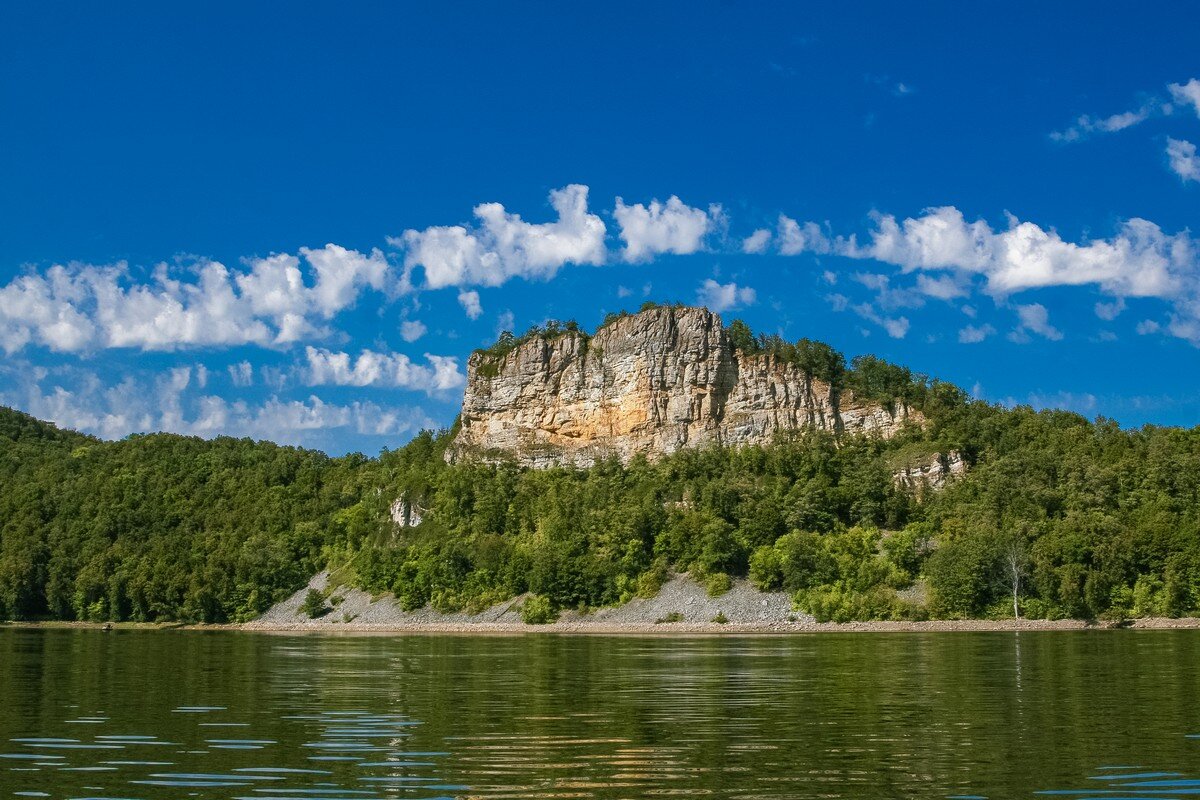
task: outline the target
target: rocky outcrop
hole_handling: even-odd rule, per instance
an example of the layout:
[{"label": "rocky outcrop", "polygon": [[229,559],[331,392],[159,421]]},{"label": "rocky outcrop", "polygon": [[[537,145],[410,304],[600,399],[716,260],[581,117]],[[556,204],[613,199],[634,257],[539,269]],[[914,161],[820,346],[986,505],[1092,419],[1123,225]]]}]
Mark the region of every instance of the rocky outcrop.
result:
[{"label": "rocky outcrop", "polygon": [[403,494],[392,502],[389,510],[391,518],[396,525],[402,528],[416,527],[421,523],[428,512],[415,502],[411,501]]},{"label": "rocky outcrop", "polygon": [[952,450],[948,452],[930,455],[927,460],[919,461],[904,466],[893,473],[893,482],[899,486],[912,489],[930,488],[935,490],[940,489],[953,480],[963,476],[967,470],[967,465],[960,451]]},{"label": "rocky outcrop", "polygon": [[652,458],[691,446],[766,443],[781,432],[807,428],[891,436],[907,421],[922,421],[919,413],[900,404],[893,408],[858,399],[850,391],[840,391],[769,354],[748,354],[734,347],[718,315],[702,308],[660,307],[614,320],[589,337],[579,332],[529,339],[501,356],[479,351],[470,358],[460,428],[448,457],[513,458],[527,466],[542,467],[557,464],[588,465],[611,455],[627,461],[640,453]]}]

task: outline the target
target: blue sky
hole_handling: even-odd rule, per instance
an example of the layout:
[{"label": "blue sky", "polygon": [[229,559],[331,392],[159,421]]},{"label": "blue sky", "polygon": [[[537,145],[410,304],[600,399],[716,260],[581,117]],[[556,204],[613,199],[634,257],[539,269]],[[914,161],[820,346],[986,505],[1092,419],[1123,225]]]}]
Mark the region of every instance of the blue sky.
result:
[{"label": "blue sky", "polygon": [[0,113],[0,403],[111,438],[146,429],[267,438],[340,452],[400,446],[421,426],[448,425],[458,408],[467,355],[497,334],[559,317],[594,327],[607,312],[655,301],[704,302],[763,331],[825,339],[851,356],[871,352],[961,385],[989,401],[1064,407],[1124,424],[1200,425],[1200,242],[1200,61],[1195,44],[1200,8],[1184,4],[976,4],[866,5],[847,11],[729,2],[716,4],[466,5],[405,10],[397,4],[4,4],[0,9]]}]

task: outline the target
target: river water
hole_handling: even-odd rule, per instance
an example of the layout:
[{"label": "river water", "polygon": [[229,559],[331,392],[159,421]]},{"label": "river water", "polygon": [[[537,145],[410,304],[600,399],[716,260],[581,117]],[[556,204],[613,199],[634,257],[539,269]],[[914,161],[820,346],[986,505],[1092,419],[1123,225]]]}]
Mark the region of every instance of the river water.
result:
[{"label": "river water", "polygon": [[393,798],[951,798],[1179,798],[1200,790],[1200,631],[1115,631],[1020,633],[856,634],[697,638],[526,636],[304,636],[217,632],[0,629],[0,797],[101,798],[302,798],[306,800]]}]

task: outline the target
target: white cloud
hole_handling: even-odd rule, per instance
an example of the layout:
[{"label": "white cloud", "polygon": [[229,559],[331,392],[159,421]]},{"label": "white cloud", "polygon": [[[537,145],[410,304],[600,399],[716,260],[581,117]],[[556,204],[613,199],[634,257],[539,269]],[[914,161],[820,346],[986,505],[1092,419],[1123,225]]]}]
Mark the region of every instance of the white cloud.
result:
[{"label": "white cloud", "polygon": [[1110,303],[1097,302],[1094,307],[1095,314],[1102,320],[1111,321],[1116,319],[1125,308],[1125,303],[1123,298],[1119,298],[1115,301]]},{"label": "white cloud", "polygon": [[419,320],[406,320],[401,323],[400,330],[402,339],[407,342],[415,342],[427,333],[427,326]]},{"label": "white cloud", "polygon": [[958,334],[958,341],[961,343],[978,343],[983,341],[996,332],[993,326],[989,324],[985,324],[981,326],[968,325],[962,328]]},{"label": "white cloud", "polygon": [[865,82],[878,86],[885,89],[894,96],[900,98],[916,93],[916,89],[910,84],[894,80],[892,77],[886,74],[879,74],[869,73],[863,76]]},{"label": "white cloud", "polygon": [[265,385],[277,391],[281,391],[289,385],[294,375],[295,369],[285,369],[280,367],[268,365],[259,366],[260,381]]},{"label": "white cloud", "polygon": [[379,250],[365,255],[333,244],[301,251],[313,279],[307,285],[299,257],[283,254],[248,261],[246,271],[231,270],[216,261],[200,261],[186,275],[161,263],[153,271],[149,281],[137,281],[125,263],[105,267],[74,263],[19,276],[0,288],[0,344],[9,355],[29,345],[40,345],[59,352],[83,352],[107,348],[138,348],[144,350],[173,350],[190,347],[243,345],[278,346],[327,333],[318,323],[353,305],[364,288],[384,291],[389,267]]},{"label": "white cloud", "polygon": [[765,252],[770,242],[772,236],[771,231],[764,229],[757,229],[749,236],[744,239],[742,245],[742,252],[750,254],[759,254]]},{"label": "white cloud", "polygon": [[969,296],[969,285],[964,285],[964,281],[953,275],[940,275],[935,278],[921,273],[917,278],[917,291],[934,298],[948,301],[957,298]]},{"label": "white cloud", "polygon": [[1161,327],[1159,323],[1153,320],[1142,320],[1137,324],[1135,329],[1137,334],[1142,335],[1147,335],[1157,333]]},{"label": "white cloud", "polygon": [[626,243],[621,256],[628,262],[645,261],[657,254],[666,253],[682,255],[690,254],[702,249],[706,236],[720,226],[724,216],[719,205],[713,205],[707,210],[687,206],[676,196],[671,196],[665,204],[655,199],[647,206],[640,203],[627,205],[618,196],[613,214],[620,228],[620,237]]},{"label": "white cloud", "polygon": [[497,338],[503,331],[513,332],[515,325],[515,318],[512,310],[506,310],[498,315],[496,325],[496,331]]},{"label": "white cloud", "polygon": [[834,293],[825,297],[833,311],[838,312],[846,310],[849,306],[849,297],[839,293]]},{"label": "white cloud", "polygon": [[1196,115],[1200,118],[1200,79],[1193,78],[1184,84],[1169,84],[1168,87],[1174,101],[1179,104],[1191,106]]},{"label": "white cloud", "polygon": [[281,400],[273,396],[260,404],[250,404],[243,401],[230,401],[214,396],[205,396],[196,401],[197,414],[192,420],[181,419],[176,432],[209,437],[220,435],[242,436],[300,445],[320,445],[328,431],[346,430],[363,435],[378,436],[397,436],[414,432],[423,427],[433,427],[434,423],[418,409],[386,407],[370,402],[357,401],[344,405],[328,403],[313,395],[303,400]]},{"label": "white cloud", "polygon": [[1134,126],[1146,120],[1160,108],[1159,104],[1150,102],[1137,109],[1104,117],[1094,117],[1086,114],[1078,117],[1072,125],[1061,131],[1052,132],[1049,137],[1055,141],[1066,143],[1078,141],[1093,133],[1108,133],[1117,132]]},{"label": "white cloud", "polygon": [[483,312],[479,292],[472,290],[467,291],[460,291],[458,295],[458,301],[464,310],[469,319],[474,320],[481,316]]},{"label": "white cloud", "polygon": [[698,302],[716,312],[722,312],[740,306],[751,305],[756,302],[756,293],[754,289],[749,287],[742,287],[735,283],[721,284],[711,278],[704,281],[697,293]]},{"label": "white cloud", "polygon": [[369,386],[423,390],[430,392],[452,389],[462,385],[465,381],[455,358],[425,354],[429,366],[415,365],[405,354],[391,353],[379,353],[364,349],[355,360],[347,352],[337,352],[309,346],[305,350],[308,364],[306,376],[308,385]]},{"label": "white cloud", "polygon": [[931,208],[922,216],[901,221],[890,215],[878,215],[868,243],[860,246],[854,238],[838,241],[838,252],[854,258],[871,258],[899,266],[905,272],[920,270],[948,270],[987,277],[987,291],[999,297],[1029,289],[1054,286],[1094,284],[1116,296],[1173,296],[1180,288],[1182,275],[1195,270],[1195,247],[1187,233],[1168,235],[1152,222],[1137,218],[1123,222],[1116,237],[1079,244],[1064,241],[1055,231],[1009,217],[1009,229],[997,233],[982,219],[968,223],[956,207]]},{"label": "white cloud", "polygon": [[242,361],[235,364],[229,365],[228,369],[232,383],[237,387],[243,388],[251,386],[253,382],[253,368],[249,361]]},{"label": "white cloud", "polygon": [[781,214],[777,224],[777,236],[779,244],[779,252],[784,255],[794,255],[804,252],[809,252],[817,254],[825,254],[831,252],[831,242],[824,234],[819,225],[811,221],[801,224],[793,219]]},{"label": "white cloud", "polygon": [[[857,315],[884,328],[891,338],[901,339],[906,336],[910,327],[910,322],[907,317],[902,316],[895,318],[885,317],[878,313],[872,305],[867,302],[849,307]],[[845,306],[845,298],[839,295],[835,295],[830,298],[840,298],[842,302],[834,304],[834,310],[842,310]],[[864,335],[869,335],[869,332],[864,331]]]},{"label": "white cloud", "polygon": [[1045,306],[1037,303],[1025,305],[1019,305],[1015,307],[1019,320],[1019,326],[1013,333],[1014,340],[1023,341],[1026,333],[1031,332],[1050,340],[1061,340],[1064,334],[1049,323],[1049,314]]},{"label": "white cloud", "polygon": [[901,317],[896,319],[885,319],[882,324],[890,337],[898,339],[904,338],[907,334],[910,326],[909,320],[905,317]]},{"label": "white cloud", "polygon": [[[999,302],[1016,293],[1043,288],[1093,285],[1115,299],[1151,297],[1167,301],[1174,306],[1169,333],[1200,345],[1200,263],[1196,242],[1187,231],[1171,234],[1146,219],[1134,218],[1121,222],[1113,236],[1076,242],[1065,241],[1056,231],[1009,216],[1007,229],[995,230],[984,220],[968,222],[956,207],[937,207],[901,221],[889,214],[873,214],[875,225],[862,242],[855,236],[827,239],[814,245],[844,257],[876,260],[899,267],[902,273],[918,272],[915,292],[945,299],[971,291],[978,277],[982,279],[981,289]],[[892,307],[901,307],[895,300],[910,297],[912,289],[891,289]],[[1029,332],[1018,330],[1017,339]]]},{"label": "white cloud", "polygon": [[1196,145],[1188,141],[1169,138],[1166,150],[1170,168],[1184,181],[1200,181],[1200,159],[1197,155]]},{"label": "white cloud", "polygon": [[[1028,395],[1028,404],[1036,409],[1062,409],[1084,414],[1089,414],[1094,412],[1097,406],[1097,397],[1090,393],[1079,394],[1063,391],[1047,395],[1035,392]],[[1009,405],[1014,405],[1010,401]]]},{"label": "white cloud", "polygon": [[300,252],[311,265],[316,273],[316,281],[311,291],[311,303],[327,320],[340,311],[353,305],[361,289],[368,286],[377,290],[383,290],[389,267],[382,253],[377,249],[366,255],[331,243],[320,249],[301,248]]},{"label": "white cloud", "polygon": [[883,310],[892,310],[910,308],[920,308],[925,304],[925,300],[919,293],[907,288],[895,289],[891,287],[891,279],[888,275],[869,273],[856,273],[852,276],[855,281],[876,292],[875,303]]},{"label": "white cloud", "polygon": [[1052,132],[1049,137],[1055,141],[1066,143],[1079,141],[1093,134],[1112,133],[1128,129],[1158,115],[1171,115],[1175,109],[1174,103],[1181,106],[1190,106],[1200,117],[1200,80],[1194,78],[1183,84],[1169,83],[1167,88],[1171,96],[1171,101],[1166,101],[1159,97],[1150,96],[1136,109],[1103,117],[1088,115],[1079,116],[1072,125],[1063,130]]},{"label": "white cloud", "polygon": [[0,402],[22,408],[33,416],[108,439],[118,439],[133,433],[168,432],[210,438],[221,435],[266,439],[285,444],[320,446],[330,443],[329,432],[382,436],[398,436],[437,425],[419,409],[388,407],[368,402],[354,402],[344,405],[328,403],[313,395],[304,400],[281,400],[273,396],[260,404],[188,392],[197,385],[192,368],[180,367],[150,378],[125,377],[117,385],[106,384],[92,371],[75,370],[56,375],[50,382],[44,372],[15,391],[0,393]]},{"label": "white cloud", "polygon": [[550,192],[549,201],[559,216],[556,221],[545,223],[527,223],[519,215],[508,213],[500,203],[485,203],[475,207],[474,214],[479,222],[476,226],[433,226],[422,231],[406,230],[401,237],[390,238],[388,242],[407,249],[405,260],[406,278],[418,265],[424,269],[426,288],[435,289],[451,286],[498,286],[515,277],[550,279],[566,263],[600,265],[606,261],[605,226],[601,218],[587,211],[588,187],[574,184]]}]

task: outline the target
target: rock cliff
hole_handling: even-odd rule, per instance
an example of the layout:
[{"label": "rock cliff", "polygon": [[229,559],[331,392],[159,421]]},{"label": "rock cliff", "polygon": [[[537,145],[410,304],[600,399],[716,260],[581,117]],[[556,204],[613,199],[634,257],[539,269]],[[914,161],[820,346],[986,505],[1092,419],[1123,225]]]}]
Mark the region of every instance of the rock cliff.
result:
[{"label": "rock cliff", "polygon": [[588,465],[613,454],[625,462],[639,453],[652,458],[684,448],[715,443],[730,445],[769,442],[778,432],[807,428],[891,436],[908,420],[920,422],[920,413],[901,405],[893,409],[855,398],[847,389],[840,392],[769,354],[747,354],[733,346],[719,316],[704,308],[660,307],[616,319],[589,337],[579,332],[528,339],[501,356],[479,351],[470,358],[459,433],[447,457],[510,457],[527,466],[542,467],[557,464]]}]

